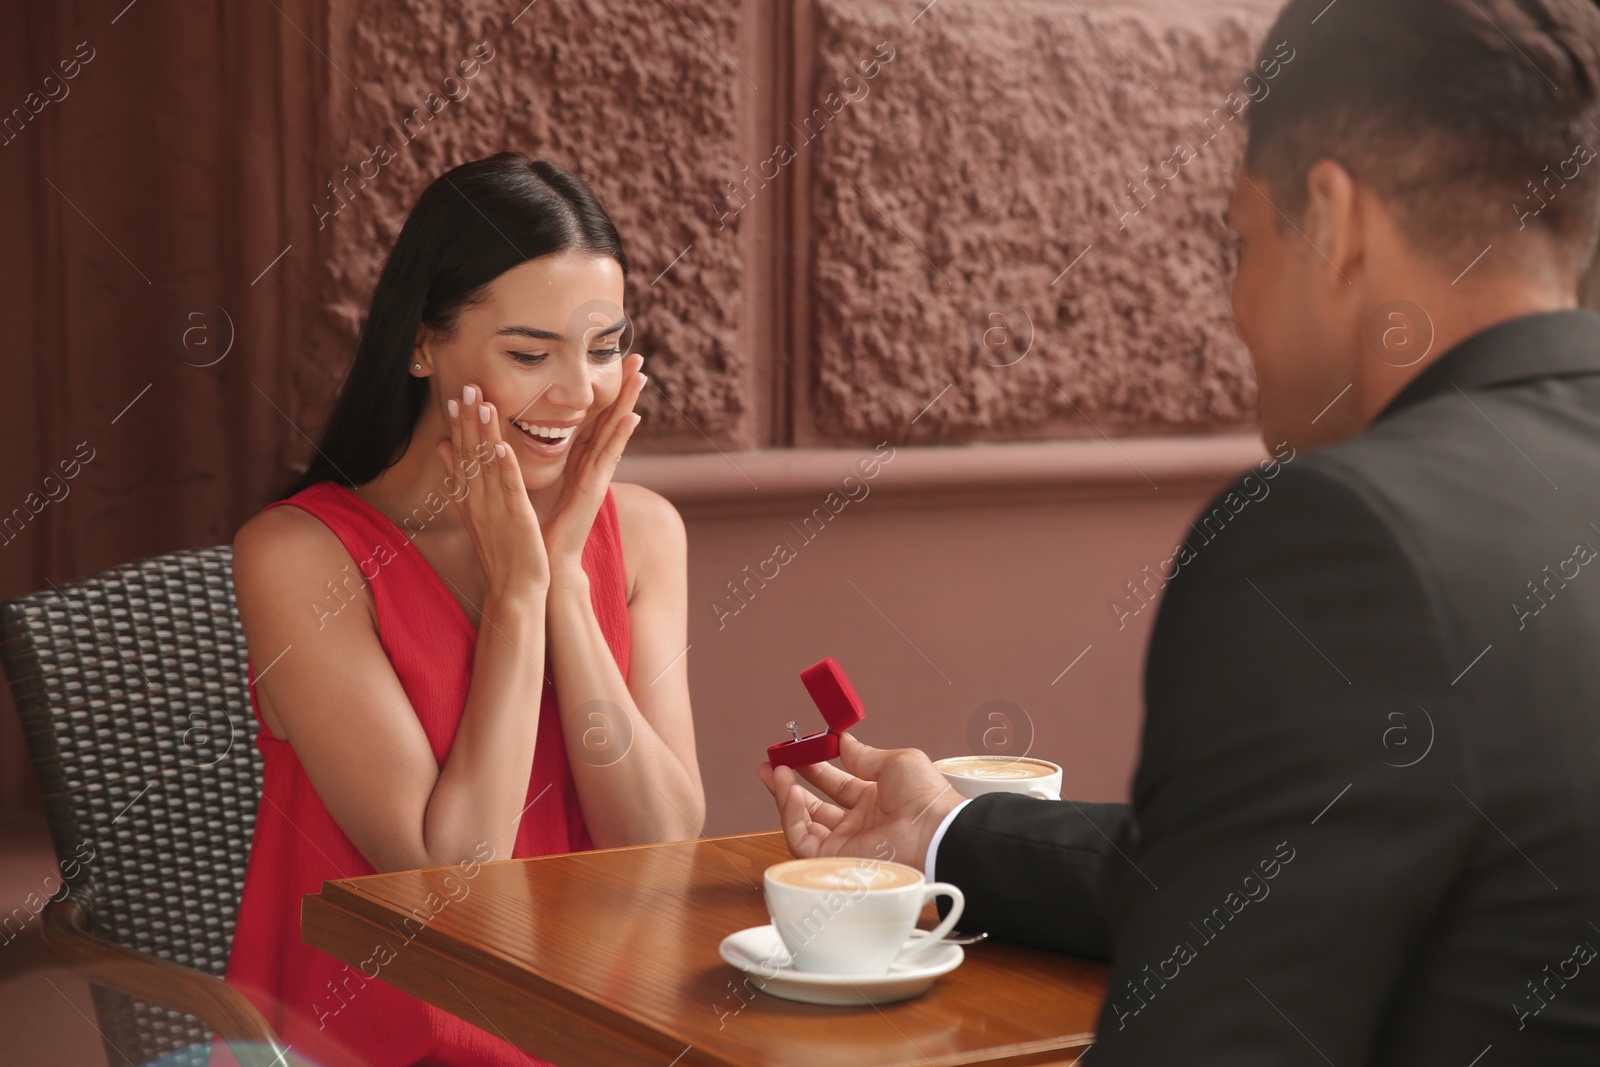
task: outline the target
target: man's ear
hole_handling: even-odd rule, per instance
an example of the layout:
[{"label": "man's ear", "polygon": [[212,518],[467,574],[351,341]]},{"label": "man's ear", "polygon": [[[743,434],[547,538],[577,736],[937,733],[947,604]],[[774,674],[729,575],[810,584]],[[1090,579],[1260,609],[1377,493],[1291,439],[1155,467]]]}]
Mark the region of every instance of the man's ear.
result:
[{"label": "man's ear", "polygon": [[1307,174],[1307,207],[1305,215],[1305,234],[1324,262],[1324,273],[1329,283],[1344,286],[1353,285],[1353,277],[1359,273],[1365,254],[1366,236],[1364,232],[1365,219],[1355,179],[1344,166],[1330,159],[1322,159],[1313,164]]}]

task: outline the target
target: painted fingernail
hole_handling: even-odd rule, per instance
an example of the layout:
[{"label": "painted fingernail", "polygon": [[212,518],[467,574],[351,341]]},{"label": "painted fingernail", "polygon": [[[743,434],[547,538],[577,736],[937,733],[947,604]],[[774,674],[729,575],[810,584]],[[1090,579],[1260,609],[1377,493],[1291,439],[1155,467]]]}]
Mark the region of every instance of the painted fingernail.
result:
[{"label": "painted fingernail", "polygon": [[503,458],[508,454],[509,449],[506,443],[502,442],[497,442],[495,445],[495,453],[497,457]]},{"label": "painted fingernail", "polygon": [[641,388],[645,384],[647,384],[650,380],[648,376],[641,376]]},{"label": "painted fingernail", "polygon": [[459,404],[455,398],[450,398],[447,402],[448,411],[451,418],[457,418],[459,415]]},{"label": "painted fingernail", "polygon": [[470,385],[466,385],[463,390],[463,402],[468,405],[474,404],[477,399],[477,394],[475,388]]},{"label": "painted fingernail", "polygon": [[491,421],[492,413],[489,405],[485,403],[478,408],[480,420],[483,424],[487,424]]}]

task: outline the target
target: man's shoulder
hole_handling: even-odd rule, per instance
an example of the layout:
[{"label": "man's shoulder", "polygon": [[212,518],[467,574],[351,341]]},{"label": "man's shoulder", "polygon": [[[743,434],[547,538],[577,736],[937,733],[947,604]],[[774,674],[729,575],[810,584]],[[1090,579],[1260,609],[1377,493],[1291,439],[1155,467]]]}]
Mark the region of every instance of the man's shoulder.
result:
[{"label": "man's shoulder", "polygon": [[[1514,514],[1530,517],[1546,506],[1552,485],[1533,460],[1486,417],[1493,402],[1481,400],[1476,409],[1469,400],[1453,393],[1414,406],[1383,419],[1355,437],[1313,449],[1277,448],[1277,460],[1246,472],[1217,494],[1197,518],[1194,531],[1205,539],[1227,516],[1250,519],[1235,525],[1257,537],[1280,541],[1314,529],[1320,536],[1376,536],[1425,558],[1439,542],[1483,541],[1470,532],[1496,528]],[[1538,446],[1571,452],[1574,446],[1558,440],[1539,440]],[[1590,463],[1600,460],[1592,445]]]},{"label": "man's shoulder", "polygon": [[1179,548],[1176,570],[1206,570],[1206,566],[1189,567],[1208,559],[1221,566],[1228,561],[1248,560],[1260,565],[1281,554],[1290,563],[1296,555],[1313,552],[1330,540],[1383,539],[1389,526],[1404,523],[1404,516],[1387,507],[1382,489],[1367,477],[1369,462],[1349,462],[1339,453],[1340,446],[1296,450],[1280,446],[1274,459],[1249,470],[1218,491],[1194,517]]},{"label": "man's shoulder", "polygon": [[[1355,588],[1375,577],[1412,592],[1426,622],[1473,632],[1467,643],[1481,649],[1495,635],[1476,636],[1489,620],[1517,619],[1512,607],[1545,565],[1558,569],[1600,547],[1600,525],[1591,525],[1600,506],[1600,438],[1585,428],[1594,422],[1547,382],[1518,387],[1447,392],[1385,416],[1358,437],[1284,457],[1271,480],[1267,470],[1251,470],[1219,493],[1194,520],[1171,570],[1185,573],[1173,590],[1178,604],[1207,599],[1220,587],[1265,574]],[[1569,602],[1600,595],[1599,584]]]},{"label": "man's shoulder", "polygon": [[1483,495],[1485,474],[1506,473],[1517,453],[1481,414],[1459,394],[1451,393],[1413,406],[1377,421],[1361,434],[1307,453],[1308,465],[1374,500],[1396,515],[1431,514],[1442,501],[1469,506]]},{"label": "man's shoulder", "polygon": [[1324,585],[1350,591],[1377,583],[1406,590],[1418,607],[1427,612],[1436,578],[1428,546],[1438,540],[1434,525],[1447,524],[1451,507],[1412,489],[1430,482],[1426,471],[1436,460],[1428,450],[1350,441],[1314,449],[1282,450],[1276,464],[1253,468],[1222,489],[1193,517],[1162,576],[1173,582],[1162,615],[1182,615],[1239,586]]},{"label": "man's shoulder", "polygon": [[1531,379],[1488,388],[1450,389],[1382,417],[1359,436],[1307,453],[1310,463],[1364,492],[1395,515],[1424,523],[1439,520],[1462,522],[1479,513],[1488,519],[1509,513],[1547,512],[1553,492],[1586,488],[1600,480],[1600,425],[1594,412],[1600,401],[1600,376],[1577,379]]}]

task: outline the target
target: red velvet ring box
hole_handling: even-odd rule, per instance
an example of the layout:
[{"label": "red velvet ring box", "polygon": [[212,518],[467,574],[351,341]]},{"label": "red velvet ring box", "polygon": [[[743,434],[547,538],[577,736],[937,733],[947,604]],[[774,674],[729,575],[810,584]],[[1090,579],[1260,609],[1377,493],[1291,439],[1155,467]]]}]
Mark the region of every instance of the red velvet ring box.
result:
[{"label": "red velvet ring box", "polygon": [[838,663],[830,656],[801,671],[800,676],[811,697],[828,725],[827,730],[802,737],[794,738],[769,746],[767,750],[770,763],[775,767],[781,765],[795,767],[820,763],[839,756],[839,734],[864,719],[863,705]]}]

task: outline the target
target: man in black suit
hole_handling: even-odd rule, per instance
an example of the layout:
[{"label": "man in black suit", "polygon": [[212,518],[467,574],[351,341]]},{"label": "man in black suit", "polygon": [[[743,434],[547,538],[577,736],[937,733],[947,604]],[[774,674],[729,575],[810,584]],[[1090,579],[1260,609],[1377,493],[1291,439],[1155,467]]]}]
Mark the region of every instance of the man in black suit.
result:
[{"label": "man in black suit", "polygon": [[1280,455],[1210,503],[1175,557],[1147,657],[1142,748],[1129,806],[991,794],[963,802],[917,749],[873,749],[845,735],[841,770],[825,763],[802,772],[833,804],[804,789],[789,769],[761,765],[794,855],[896,856],[965,891],[965,928],[1114,965],[1089,1065],[1600,1065],[1600,316],[1577,308],[1579,277],[1594,248],[1600,197],[1600,11],[1574,0],[1292,0],[1265,41],[1290,41],[1297,56],[1250,114],[1250,139],[1228,215],[1242,242],[1233,302],[1238,330],[1257,367],[1264,438]]}]

